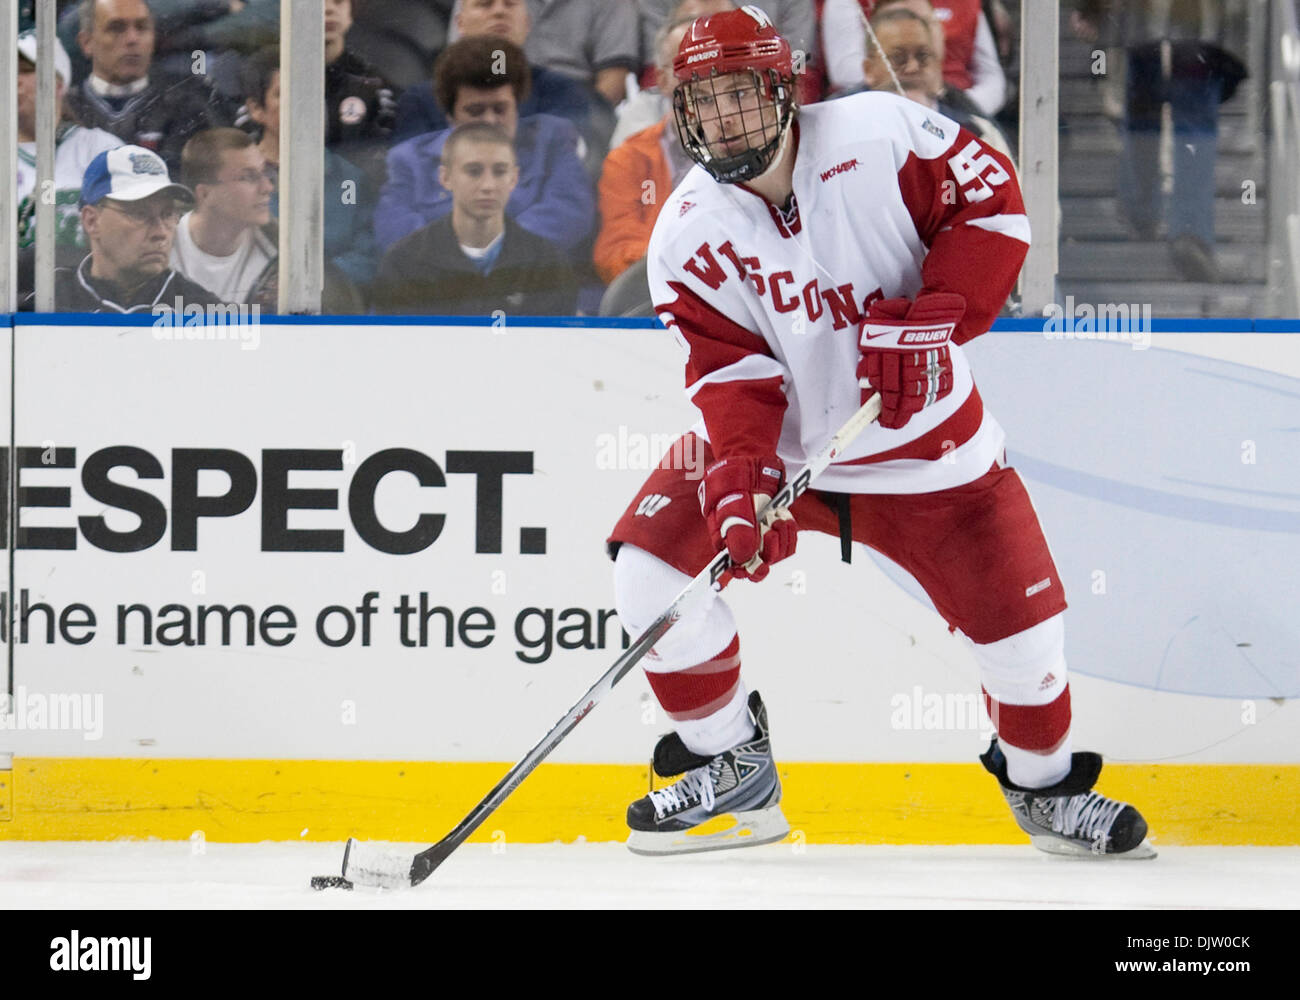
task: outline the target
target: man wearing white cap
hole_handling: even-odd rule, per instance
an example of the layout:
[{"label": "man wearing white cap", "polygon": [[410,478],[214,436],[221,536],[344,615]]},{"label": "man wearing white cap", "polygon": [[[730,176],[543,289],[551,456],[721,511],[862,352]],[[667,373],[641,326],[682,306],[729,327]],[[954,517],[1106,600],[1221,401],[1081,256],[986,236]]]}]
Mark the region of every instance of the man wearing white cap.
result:
[{"label": "man wearing white cap", "polygon": [[55,275],[55,303],[60,312],[153,312],[157,305],[179,312],[189,304],[214,305],[219,302],[213,294],[171,269],[170,255],[180,214],[195,201],[190,189],[171,182],[164,162],[156,153],[139,146],[123,146],[96,156],[85,173],[81,191],[81,219],[91,250],[76,268],[59,268]]},{"label": "man wearing white cap", "polygon": [[[83,176],[91,160],[100,153],[120,146],[122,141],[107,131],[83,127],[62,118],[62,100],[70,76],[69,57],[57,40],[54,44],[55,104],[59,117],[56,128],[53,179],[55,199],[57,243],[62,246],[85,246],[77,205]],[[36,167],[36,74],[37,47],[34,33],[26,32],[18,36],[17,49],[19,54],[17,82],[19,143],[17,165],[17,196],[19,200],[19,247],[28,247],[34,242]]]}]

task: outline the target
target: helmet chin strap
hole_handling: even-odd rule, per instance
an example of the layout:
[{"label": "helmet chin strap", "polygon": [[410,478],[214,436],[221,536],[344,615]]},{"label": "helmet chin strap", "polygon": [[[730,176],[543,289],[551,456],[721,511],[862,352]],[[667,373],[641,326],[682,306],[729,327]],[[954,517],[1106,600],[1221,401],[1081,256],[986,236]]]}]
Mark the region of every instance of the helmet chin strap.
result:
[{"label": "helmet chin strap", "polygon": [[780,166],[787,151],[793,129],[793,124],[797,108],[792,111],[784,125],[777,150],[771,161],[761,174],[757,175],[753,180],[761,180],[770,175]]}]

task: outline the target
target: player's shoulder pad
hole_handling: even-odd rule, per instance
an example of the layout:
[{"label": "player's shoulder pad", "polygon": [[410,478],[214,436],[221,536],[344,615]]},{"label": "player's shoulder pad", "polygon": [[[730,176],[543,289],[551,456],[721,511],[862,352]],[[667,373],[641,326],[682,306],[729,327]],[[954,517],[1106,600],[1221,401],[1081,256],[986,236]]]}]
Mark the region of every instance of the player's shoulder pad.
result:
[{"label": "player's shoulder pad", "polygon": [[827,130],[832,134],[851,135],[864,140],[883,139],[925,158],[937,157],[947,151],[956,140],[960,128],[959,124],[938,111],[893,93],[878,91],[868,91],[815,104],[800,110],[801,118],[807,116],[818,131]]},{"label": "player's shoulder pad", "polygon": [[699,165],[691,169],[672,193],[657,219],[648,245],[647,256],[651,265],[664,254],[676,254],[679,247],[687,246],[689,251],[685,256],[689,258],[701,242],[715,238],[720,234],[728,231],[725,216],[734,210],[730,200],[717,182]]}]

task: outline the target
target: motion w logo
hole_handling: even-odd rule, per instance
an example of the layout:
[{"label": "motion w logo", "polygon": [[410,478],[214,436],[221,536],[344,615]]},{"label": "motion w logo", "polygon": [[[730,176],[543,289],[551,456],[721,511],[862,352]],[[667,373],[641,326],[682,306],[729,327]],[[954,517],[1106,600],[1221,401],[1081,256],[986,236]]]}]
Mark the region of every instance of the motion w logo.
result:
[{"label": "motion w logo", "polygon": [[652,517],[671,502],[671,498],[656,493],[643,497],[639,503],[635,512],[636,516]]}]

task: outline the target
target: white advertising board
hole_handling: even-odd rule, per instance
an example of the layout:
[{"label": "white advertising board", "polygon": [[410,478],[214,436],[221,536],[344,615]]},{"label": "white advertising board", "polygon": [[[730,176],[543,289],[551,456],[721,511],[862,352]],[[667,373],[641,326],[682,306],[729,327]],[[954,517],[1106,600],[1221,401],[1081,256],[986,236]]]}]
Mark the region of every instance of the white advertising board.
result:
[{"label": "white advertising board", "polygon": [[[25,325],[16,327],[17,613],[16,683],[31,697],[76,691],[87,696],[80,730],[9,730],[0,749],[42,756],[516,760],[617,656],[621,641],[603,539],[662,451],[694,419],[681,391],[681,357],[664,331],[321,323],[263,323],[255,341],[161,338],[149,326]],[[1033,494],[1072,602],[1067,634],[1078,738],[1120,759],[1296,762],[1297,626],[1276,616],[1283,597],[1294,605],[1297,502],[1293,376],[1264,371],[1245,389],[1241,364],[1204,360],[1190,377],[1181,340],[1138,353],[1106,343],[1045,344],[1041,337],[992,333],[969,348],[977,379]],[[762,585],[728,588],[740,622],[746,682],[766,695],[784,760],[972,760],[982,743],[980,719],[929,725],[928,698],[973,708],[979,679],[964,642],[859,549],[851,567],[839,563],[837,540],[805,533],[798,554]],[[556,752],[556,761],[641,762],[666,723],[638,669]],[[1123,480],[1137,506],[1088,493]],[[1235,525],[1198,516],[1218,503],[1248,519]],[[1252,469],[1240,461],[1242,440],[1255,440],[1260,458]],[[1199,508],[1150,498],[1191,492]],[[1235,468],[1206,449],[1233,444]],[[1226,588],[1197,576],[1219,564]],[[1256,531],[1250,511],[1275,519]],[[1093,592],[1098,568],[1112,589]],[[1270,338],[1294,354],[1294,337]],[[1244,702],[1259,705],[1245,725]]]}]

